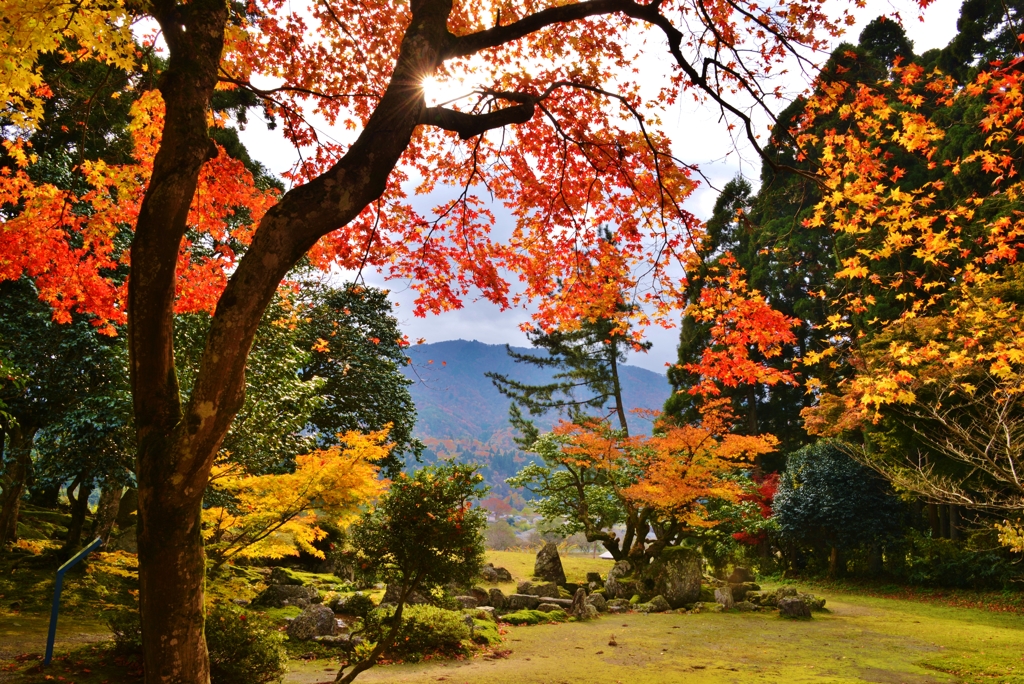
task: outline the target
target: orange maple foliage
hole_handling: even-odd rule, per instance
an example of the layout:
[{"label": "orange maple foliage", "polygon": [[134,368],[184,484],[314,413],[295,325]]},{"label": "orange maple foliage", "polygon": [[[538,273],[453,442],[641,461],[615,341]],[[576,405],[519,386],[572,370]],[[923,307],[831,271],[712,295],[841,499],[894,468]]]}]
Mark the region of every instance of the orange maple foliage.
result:
[{"label": "orange maple foliage", "polygon": [[[116,276],[117,268],[127,266],[128,252],[118,248],[115,237],[134,226],[159,145],[165,107],[158,91],[147,91],[131,107],[135,163],[118,165],[97,161],[84,161],[77,170],[89,189],[77,194],[48,183],[34,183],[25,169],[36,160],[24,140],[3,141],[8,153],[20,162],[18,167],[0,169],[0,205],[19,206],[22,211],[0,224],[0,280],[15,280],[25,274],[33,279],[42,299],[51,305],[56,321],[68,322],[73,311],[89,313],[102,332],[115,335],[114,325],[124,323],[127,280]],[[201,311],[212,312],[237,258],[231,243],[247,245],[260,218],[276,200],[276,192],[258,190],[248,169],[218,146],[218,155],[204,165],[188,219],[192,230],[180,246],[177,270],[176,311],[182,313]],[[243,208],[249,213],[246,221],[239,220],[236,213]],[[201,254],[194,247],[203,246]]]},{"label": "orange maple foliage", "polygon": [[691,394],[713,397],[720,394],[720,386],[796,384],[794,373],[767,365],[764,360],[780,356],[785,345],[794,343],[796,339],[792,329],[797,322],[774,310],[759,291],[748,289],[745,274],[731,255],[726,254],[705,278],[699,299],[687,307],[686,314],[698,322],[710,325],[708,346],[704,349],[699,361],[684,367],[699,376],[699,381],[689,390]]},{"label": "orange maple foliage", "polygon": [[[621,501],[639,517],[646,517],[639,509],[647,508],[654,512],[652,520],[662,517],[666,526],[701,527],[717,524],[707,514],[706,505],[709,499],[736,501],[742,493],[741,486],[730,476],[752,465],[754,457],[774,451],[778,441],[770,435],[750,436],[730,433],[732,417],[723,400],[711,400],[704,405],[701,424],[681,425],[656,419],[654,434],[624,437],[606,422],[596,420],[579,423],[562,422],[552,430],[556,440],[561,443],[562,463],[572,467],[622,474],[607,479]],[[650,417],[657,419],[657,412],[651,412]]]}]

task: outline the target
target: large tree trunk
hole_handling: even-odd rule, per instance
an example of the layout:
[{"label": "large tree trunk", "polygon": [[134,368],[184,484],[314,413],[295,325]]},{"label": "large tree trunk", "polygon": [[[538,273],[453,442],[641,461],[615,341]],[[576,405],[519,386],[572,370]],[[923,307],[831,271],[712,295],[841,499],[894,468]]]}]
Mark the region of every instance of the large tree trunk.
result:
[{"label": "large tree trunk", "polygon": [[9,442],[6,455],[8,466],[3,473],[2,482],[3,492],[0,501],[0,551],[8,544],[17,541],[17,524],[21,502],[31,470],[31,449],[36,430],[32,428],[24,428],[17,424],[8,423],[3,426],[3,430],[0,434],[0,456],[4,456],[3,448],[3,436],[5,432]]}]

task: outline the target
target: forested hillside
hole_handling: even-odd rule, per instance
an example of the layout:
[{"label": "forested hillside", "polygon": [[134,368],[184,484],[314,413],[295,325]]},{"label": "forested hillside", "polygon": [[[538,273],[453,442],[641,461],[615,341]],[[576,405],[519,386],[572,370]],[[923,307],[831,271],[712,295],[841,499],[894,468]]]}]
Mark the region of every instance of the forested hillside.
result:
[{"label": "forested hillside", "polygon": [[[415,346],[407,351],[413,362],[402,371],[414,383],[408,388],[418,411],[414,434],[427,445],[423,460],[430,462],[444,454],[458,453],[468,460],[476,460],[485,466],[485,475],[492,486],[504,491],[504,478],[513,475],[526,458],[513,441],[508,419],[509,399],[499,393],[485,373],[494,372],[511,376],[527,383],[551,382],[551,370],[514,362],[507,354],[504,345],[490,345],[475,341],[453,340]],[[671,391],[666,378],[643,368],[627,365],[620,368],[626,407],[659,410]],[[640,415],[628,414],[632,432],[650,432],[651,423]],[[553,413],[537,419],[538,426],[547,431],[556,421],[558,416]],[[525,348],[513,347],[520,353],[545,353]]]}]

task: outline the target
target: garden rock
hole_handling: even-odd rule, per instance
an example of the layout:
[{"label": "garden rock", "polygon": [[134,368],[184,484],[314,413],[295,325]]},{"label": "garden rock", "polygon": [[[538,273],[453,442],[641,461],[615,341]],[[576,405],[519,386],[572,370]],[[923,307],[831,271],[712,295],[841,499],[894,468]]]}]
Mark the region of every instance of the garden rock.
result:
[{"label": "garden rock", "polygon": [[647,593],[662,596],[672,608],[679,608],[700,598],[701,580],[701,557],[697,551],[681,547],[670,547],[663,550],[645,571],[645,578],[650,589]]},{"label": "garden rock", "polygon": [[566,580],[557,547],[553,542],[549,542],[537,553],[534,570],[534,576],[549,582],[553,582],[557,585],[565,584]]},{"label": "garden rock", "polygon": [[468,593],[475,598],[478,606],[484,606],[489,605],[490,597],[489,591],[481,587],[472,587]]},{"label": "garden rock", "polygon": [[270,585],[258,596],[254,603],[264,606],[273,607],[283,607],[289,605],[299,605],[299,601],[303,601],[307,604],[317,604],[321,601],[319,591],[313,587],[293,585]]},{"label": "garden rock", "polygon": [[135,524],[122,529],[125,530],[119,534],[116,538],[112,538],[108,543],[107,548],[111,551],[122,551],[134,554],[138,554],[138,547],[137,534]]},{"label": "garden rock", "polygon": [[745,567],[740,566],[736,566],[727,581],[733,584],[741,584],[749,582],[754,582],[755,579],[752,571]]},{"label": "garden rock", "polygon": [[756,605],[751,602],[747,601],[742,601],[735,603],[734,607],[738,610],[742,612],[749,612],[759,609]]},{"label": "garden rock", "polygon": [[636,610],[643,613],[659,613],[669,611],[671,607],[667,600],[662,595],[656,596],[648,602],[636,605]]},{"label": "garden rock", "polygon": [[581,620],[586,619],[588,614],[587,607],[588,606],[586,592],[583,588],[578,588],[572,600],[569,612],[571,616]]},{"label": "garden rock", "polygon": [[522,594],[513,594],[508,596],[506,605],[507,609],[514,611],[525,609],[534,609],[539,605],[540,601],[538,597],[532,595]]},{"label": "garden rock", "polygon": [[496,588],[489,589],[489,597],[488,601],[489,605],[496,609],[501,610],[505,608],[507,604],[507,598],[500,589]]},{"label": "garden rock", "polygon": [[287,630],[289,638],[301,641],[306,641],[318,636],[327,636],[335,634],[336,626],[334,614],[330,608],[321,604],[316,604],[308,607],[297,617],[288,623]]},{"label": "garden rock", "polygon": [[485,565],[481,570],[480,576],[485,582],[493,584],[498,583],[498,576],[496,571],[492,565]]},{"label": "garden rock", "polygon": [[510,572],[506,569],[502,567],[495,567],[494,569],[498,577],[498,582],[510,582],[514,580]]},{"label": "garden rock", "polygon": [[819,611],[824,610],[826,599],[817,597],[812,594],[799,593],[797,597],[805,603],[811,611]]},{"label": "garden rock", "polygon": [[778,604],[779,612],[782,617],[795,619],[806,618],[810,618],[811,614],[809,606],[801,599],[794,597],[786,597],[779,600]]},{"label": "garden rock", "polygon": [[521,581],[517,585],[516,593],[523,594],[534,595],[534,584],[529,581]]},{"label": "garden rock", "polygon": [[543,602],[538,604],[536,610],[547,613],[557,610],[562,610],[561,606],[551,603]]},{"label": "garden rock", "polygon": [[607,607],[607,603],[603,595],[595,593],[593,593],[587,596],[587,603],[594,606],[599,612],[604,612]]},{"label": "garden rock", "polygon": [[535,585],[530,593],[539,597],[562,598],[558,585],[553,582],[546,583]]},{"label": "garden rock", "polygon": [[725,609],[729,609],[733,608],[734,604],[733,594],[731,589],[727,587],[720,587],[715,589],[715,601]]},{"label": "garden rock", "polygon": [[362,637],[356,636],[354,637],[348,634],[339,634],[337,635],[330,635],[316,636],[311,639],[315,642],[345,650],[349,650],[360,644],[364,641]]},{"label": "garden rock", "polygon": [[298,585],[300,586],[305,584],[304,580],[288,569],[283,567],[276,567],[272,569],[268,582],[273,585]]},{"label": "garden rock", "polygon": [[477,608],[478,604],[476,597],[472,596],[456,596],[455,599],[460,605],[461,608],[466,609],[473,609]]},{"label": "garden rock", "polygon": [[[396,606],[400,597],[400,587],[396,585],[386,585],[385,593],[380,603],[388,603]],[[420,605],[430,603],[428,599],[418,592],[414,591],[409,597],[406,602],[407,605]]]},{"label": "garden rock", "polygon": [[752,582],[747,583],[737,584],[729,584],[728,586],[732,589],[734,601],[743,601],[749,592],[759,590],[760,586]]},{"label": "garden rock", "polygon": [[586,579],[587,583],[596,583],[600,584],[604,582],[603,581],[600,573],[596,572],[587,572]]},{"label": "garden rock", "polygon": [[795,587],[789,586],[784,586],[778,588],[775,593],[780,599],[786,597],[795,597],[798,593]]},{"label": "garden rock", "polygon": [[605,582],[606,598],[613,599],[624,598],[624,592],[620,585],[621,578],[628,576],[631,571],[631,564],[627,561],[618,561],[609,572]]}]

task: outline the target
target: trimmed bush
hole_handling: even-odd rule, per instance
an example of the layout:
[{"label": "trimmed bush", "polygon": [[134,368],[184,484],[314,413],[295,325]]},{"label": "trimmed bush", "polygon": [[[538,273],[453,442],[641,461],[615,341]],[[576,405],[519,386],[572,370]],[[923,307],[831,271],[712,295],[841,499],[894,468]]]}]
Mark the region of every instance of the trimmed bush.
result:
[{"label": "trimmed bush", "polygon": [[525,609],[506,614],[501,617],[502,621],[515,625],[534,625],[552,622],[564,622],[568,620],[568,616],[563,610],[554,610],[546,613],[536,610]]},{"label": "trimmed bush", "polygon": [[106,620],[107,625],[113,634],[116,650],[123,654],[140,654],[142,650],[142,632],[140,615],[137,609],[119,609],[108,614]]},{"label": "trimmed bush", "polygon": [[[403,611],[403,627],[395,643],[387,653],[389,657],[415,662],[428,655],[458,656],[467,653],[470,636],[470,630],[461,612],[452,611],[430,605],[407,605]],[[394,615],[394,607],[372,610],[364,620],[368,639],[377,642],[391,626],[385,621]]]},{"label": "trimmed bush", "polygon": [[331,607],[337,612],[364,618],[377,607],[368,594],[361,592],[357,592],[352,595],[347,597],[339,597]]},{"label": "trimmed bush", "polygon": [[284,676],[286,655],[282,645],[282,638],[273,622],[260,613],[242,610],[230,604],[220,602],[209,611],[206,624],[206,635],[210,656],[211,684],[261,684],[278,681]]},{"label": "trimmed bush", "polygon": [[[208,613],[205,630],[210,660],[211,684],[263,684],[280,681],[285,671],[286,654],[282,646],[282,637],[271,620],[259,612],[245,611],[227,603],[214,604]],[[142,654],[142,631],[139,610],[126,609],[111,613],[107,618],[107,623],[114,635],[115,647],[122,654]]]}]

